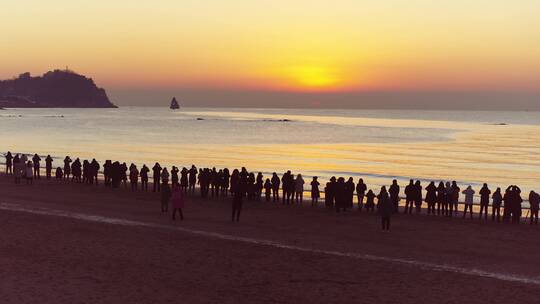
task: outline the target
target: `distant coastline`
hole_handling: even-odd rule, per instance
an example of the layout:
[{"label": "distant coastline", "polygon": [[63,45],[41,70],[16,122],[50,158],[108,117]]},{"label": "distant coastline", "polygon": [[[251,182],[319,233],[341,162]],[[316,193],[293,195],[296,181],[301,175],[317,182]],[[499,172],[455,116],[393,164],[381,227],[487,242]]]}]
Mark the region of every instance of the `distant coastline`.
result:
[{"label": "distant coastline", "polygon": [[28,73],[20,74],[17,78],[0,81],[0,108],[114,108],[118,107],[110,101],[105,90],[96,86],[92,79],[68,70],[54,70],[46,73],[41,76],[32,76]]}]

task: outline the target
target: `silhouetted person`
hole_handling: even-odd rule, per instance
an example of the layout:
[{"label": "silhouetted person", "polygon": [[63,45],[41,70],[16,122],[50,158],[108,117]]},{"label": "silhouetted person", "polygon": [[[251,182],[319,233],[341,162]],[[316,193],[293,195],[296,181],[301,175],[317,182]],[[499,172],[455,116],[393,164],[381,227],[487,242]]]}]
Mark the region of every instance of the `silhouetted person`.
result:
[{"label": "silhouetted person", "polygon": [[405,191],[406,201],[404,213],[405,214],[411,214],[413,209],[413,205],[415,201],[415,190],[414,181],[411,179],[409,183],[405,188],[404,193]]},{"label": "silhouetted person", "polygon": [[298,174],[296,179],[295,180],[295,199],[297,204],[301,204],[303,201],[303,196],[304,186],[305,182],[301,174]]},{"label": "silhouetted person", "polygon": [[136,191],[138,186],[139,172],[139,171],[136,166],[137,165],[131,164],[130,166],[130,170],[129,177],[132,191]]},{"label": "silhouetted person", "polygon": [[456,181],[452,181],[452,189],[451,206],[450,211],[453,211],[457,216],[458,210],[460,189],[457,185]]},{"label": "silhouetted person", "polygon": [[320,184],[318,181],[318,177],[316,176],[314,176],[310,184],[311,186],[311,196],[312,206],[314,206],[318,205],[318,200],[320,197],[320,192],[319,188]]},{"label": "silhouetted person", "polygon": [[17,155],[13,158],[13,172],[14,180],[15,184],[19,184],[22,176],[23,174],[23,170],[25,166],[25,164],[23,164],[21,158],[20,160],[19,154],[15,154]]},{"label": "silhouetted person", "polygon": [[189,185],[189,176],[188,178],[189,173],[188,169],[184,167],[183,167],[181,171],[180,172],[180,184],[181,190],[185,193],[189,192],[188,191]]},{"label": "silhouetted person", "polygon": [[400,187],[398,184],[396,179],[395,178],[392,182],[392,184],[389,188],[389,191],[390,201],[393,207],[393,212],[396,213],[398,212],[399,204],[399,200]]},{"label": "silhouetted person", "polygon": [[290,204],[291,193],[293,190],[291,186],[295,184],[293,182],[294,180],[292,176],[291,171],[286,171],[288,172],[284,173],[281,180],[282,184],[283,200],[283,204]]},{"label": "silhouetted person", "polygon": [[345,184],[345,189],[346,201],[346,205],[345,203],[346,208],[353,208],[354,193],[355,189],[355,185],[352,177],[350,177]]},{"label": "silhouetted person", "polygon": [[413,193],[415,203],[416,213],[420,213],[421,212],[422,204],[422,188],[421,183],[418,179],[414,185],[414,189]]},{"label": "silhouetted person", "polygon": [[512,221],[515,224],[519,224],[522,214],[522,208],[521,203],[522,205],[523,200],[521,196],[521,190],[518,186],[514,185],[512,189],[513,199]]},{"label": "silhouetted person", "polygon": [[228,195],[230,184],[230,172],[228,168],[224,168],[223,170],[222,181],[222,196],[227,197]]},{"label": "silhouetted person", "polygon": [[160,185],[161,171],[162,169],[157,161],[152,169],[153,173],[153,192],[160,191]]},{"label": "silhouetted person", "polygon": [[55,172],[55,176],[56,180],[61,180],[63,177],[63,172],[61,167],[57,167]]},{"label": "silhouetted person", "polygon": [[33,172],[35,179],[40,179],[40,165],[41,159],[37,153],[35,153],[32,159],[33,163]]},{"label": "silhouetted person", "polygon": [[445,215],[449,217],[451,217],[453,216],[452,197],[455,195],[453,194],[454,190],[450,182],[446,182],[445,187],[446,196],[445,194],[446,200],[446,210]]},{"label": "silhouetted person", "polygon": [[184,218],[183,213],[183,209],[185,204],[184,199],[184,191],[178,183],[174,184],[173,183],[173,188],[172,192],[171,201],[173,210],[172,213],[172,220],[176,220],[176,214],[178,211],[181,220],[185,219]]},{"label": "silhouetted person", "polygon": [[66,156],[64,160],[64,177],[65,179],[69,179],[71,174],[71,163],[72,161],[69,156]]},{"label": "silhouetted person", "polygon": [[141,190],[148,191],[148,182],[149,178],[148,175],[149,171],[150,171],[148,167],[144,164],[140,171],[141,185]]},{"label": "silhouetted person", "polygon": [[273,202],[279,201],[279,195],[280,183],[281,183],[279,178],[276,172],[273,172],[271,180],[272,186],[272,196]]},{"label": "silhouetted person", "polygon": [[104,177],[104,182],[106,186],[110,186],[112,182],[112,176],[111,178],[112,170],[112,164],[111,160],[106,160],[103,167],[104,169],[103,173]]},{"label": "silhouetted person", "polygon": [[100,168],[100,164],[98,163],[96,159],[92,159],[91,164],[90,162],[91,174],[91,183],[96,183],[94,184],[98,185],[98,176]]},{"label": "silhouetted person", "polygon": [[25,177],[27,185],[29,185],[33,184],[33,165],[31,161],[28,161],[26,165],[25,173]]},{"label": "silhouetted person", "polygon": [[161,212],[163,213],[168,212],[168,207],[170,199],[172,195],[172,192],[170,187],[168,183],[163,183],[163,185],[161,186],[159,191],[161,192]]},{"label": "silhouetted person", "polygon": [[126,163],[124,162],[123,162],[120,167],[121,175],[121,180],[124,186],[124,188],[127,188],[127,183],[128,177],[127,179],[128,173],[128,167]]},{"label": "silhouetted person", "polygon": [[113,188],[118,188],[120,185],[122,177],[121,168],[121,164],[117,161],[116,161],[111,164],[110,179],[111,177],[111,184]]},{"label": "silhouetted person", "polygon": [[235,188],[235,191],[233,195],[232,206],[232,221],[235,222],[233,221],[239,222],[240,214],[242,209],[243,201],[246,192],[245,190],[246,184],[244,180],[248,181],[245,179],[241,178],[238,184]]},{"label": "silhouetted person", "polygon": [[531,215],[530,220],[530,224],[532,225],[533,224],[538,225],[538,215],[540,207],[540,195],[534,191],[531,191],[529,195],[529,202]]},{"label": "silhouetted person", "polygon": [[479,219],[482,219],[482,215],[484,214],[484,219],[487,220],[488,213],[488,209],[491,191],[486,183],[484,183],[479,193],[480,195],[480,206]]},{"label": "silhouetted person", "polygon": [[499,223],[500,219],[500,211],[503,199],[500,188],[497,188],[495,192],[493,193],[492,198],[492,221],[495,221],[495,217]]},{"label": "silhouetted person", "polygon": [[51,178],[52,171],[53,159],[50,155],[47,155],[46,160],[45,158],[46,168],[46,178],[49,179]]},{"label": "silhouetted person", "polygon": [[425,200],[428,206],[428,210],[427,213],[430,214],[435,214],[435,205],[437,201],[437,187],[436,187],[434,182],[432,181],[426,188],[426,193]]},{"label": "silhouetted person", "polygon": [[356,190],[358,205],[358,209],[361,213],[364,204],[363,202],[366,190],[367,190],[367,187],[362,178],[360,178],[356,186]]},{"label": "silhouetted person", "polygon": [[269,202],[271,198],[272,188],[272,184],[269,178],[268,177],[265,181],[264,186],[265,192],[265,196],[266,202]]},{"label": "silhouetted person", "polygon": [[385,231],[389,231],[390,227],[390,218],[392,214],[394,211],[394,207],[392,203],[386,190],[385,186],[382,186],[381,190],[378,196],[377,195],[378,201],[378,212],[381,217],[382,226],[382,230]]},{"label": "silhouetted person", "polygon": [[197,180],[197,169],[193,164],[189,171],[189,192],[192,194],[196,193],[195,192],[195,188]]},{"label": "silhouetted person", "polygon": [[174,190],[174,185],[179,184],[180,180],[178,173],[179,173],[179,169],[175,166],[172,166],[171,173],[171,185],[173,188]]},{"label": "silhouetted person", "polygon": [[443,182],[441,181],[438,186],[437,189],[437,215],[443,214],[444,216],[447,212],[447,206],[446,189]]},{"label": "silhouetted person", "polygon": [[371,189],[367,192],[366,197],[366,202],[365,206],[366,208],[366,212],[370,213],[374,212],[375,208],[375,204],[374,200],[376,196]]},{"label": "silhouetted person", "polygon": [[260,171],[257,175],[256,179],[255,188],[255,195],[257,199],[258,200],[260,201],[261,200],[262,190],[264,185],[263,180],[263,176],[261,172]]},{"label": "silhouetted person", "polygon": [[471,220],[473,217],[473,200],[475,192],[470,185],[461,193],[465,195],[464,207],[463,218],[465,218],[467,213],[467,210],[469,210]]},{"label": "silhouetted person", "polygon": [[333,209],[335,204],[336,186],[336,177],[332,176],[329,182],[327,182],[325,189],[325,206],[330,209]]},{"label": "silhouetted person", "polygon": [[343,177],[339,177],[336,184],[335,189],[335,208],[336,212],[340,212],[341,210],[346,211],[347,203],[347,198],[345,181]]},{"label": "silhouetted person", "polygon": [[13,157],[10,151],[9,150],[5,156],[6,170],[6,174],[13,174]]}]

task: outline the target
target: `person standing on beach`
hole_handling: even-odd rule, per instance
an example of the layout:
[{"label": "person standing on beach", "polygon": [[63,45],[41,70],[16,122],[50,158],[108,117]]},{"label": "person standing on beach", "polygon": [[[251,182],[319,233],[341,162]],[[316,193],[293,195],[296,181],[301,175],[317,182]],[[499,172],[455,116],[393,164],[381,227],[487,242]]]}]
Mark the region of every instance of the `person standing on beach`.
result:
[{"label": "person standing on beach", "polygon": [[334,207],[335,196],[336,194],[335,192],[336,178],[335,176],[331,176],[329,183],[328,181],[325,188],[325,206],[330,209],[333,209]]},{"label": "person standing on beach", "polygon": [[132,163],[130,166],[130,170],[129,177],[132,191],[136,191],[138,187],[139,171],[136,166]]},{"label": "person standing on beach", "polygon": [[531,191],[529,195],[529,199],[530,211],[531,214],[530,218],[530,222],[531,226],[533,224],[538,225],[538,215],[540,207],[540,195],[534,191]]},{"label": "person standing on beach", "polygon": [[143,166],[140,171],[141,185],[141,190],[146,191],[148,191],[148,174],[150,170],[149,169],[144,163]]},{"label": "person standing on beach", "polygon": [[178,183],[173,185],[172,195],[171,199],[173,211],[172,212],[172,220],[175,221],[176,219],[176,212],[178,211],[180,217],[180,221],[184,219],[183,213],[183,209],[185,204],[184,199],[184,191]]},{"label": "person standing on beach", "polygon": [[366,197],[366,205],[365,203],[366,211],[367,213],[371,212],[373,213],[375,209],[375,204],[374,200],[376,196],[371,189],[367,192]]},{"label": "person standing on beach", "polygon": [[33,165],[31,161],[28,161],[26,165],[25,172],[24,171],[24,176],[26,180],[27,185],[29,185],[33,184]]},{"label": "person standing on beach", "polygon": [[71,173],[71,163],[72,161],[69,156],[66,156],[64,160],[64,178],[68,180],[69,180]]},{"label": "person standing on beach", "polygon": [[163,213],[168,212],[168,208],[170,199],[172,195],[171,189],[168,183],[163,183],[163,184],[160,189],[161,195],[161,212]]},{"label": "person standing on beach", "polygon": [[197,169],[193,164],[189,171],[189,187],[188,191],[192,194],[196,193],[195,192],[195,188],[197,180]]},{"label": "person standing on beach", "polygon": [[272,188],[272,184],[269,178],[268,177],[265,181],[264,186],[265,194],[265,198],[266,202],[269,202],[271,198]]},{"label": "person standing on beach", "polygon": [[343,177],[339,177],[335,186],[335,209],[338,214],[342,209],[345,213],[346,209],[346,188],[345,181]]},{"label": "person standing on beach", "polygon": [[245,195],[246,191],[246,186],[245,179],[240,178],[238,185],[235,187],[235,191],[233,195],[232,206],[232,222],[239,222],[240,214],[242,210],[243,203],[243,199]]},{"label": "person standing on beach", "polygon": [[426,193],[425,200],[428,206],[428,212],[427,210],[428,215],[430,214],[435,215],[435,205],[437,201],[437,187],[436,187],[434,182],[432,181],[426,188]]},{"label": "person standing on beach", "polygon": [[463,218],[465,218],[467,213],[467,209],[469,210],[470,214],[470,218],[473,219],[473,209],[472,211],[473,204],[473,200],[475,192],[470,185],[461,193],[465,195],[464,210],[463,214]]},{"label": "person standing on beach", "polygon": [[311,184],[311,193],[312,207],[318,205],[318,200],[320,196],[319,186],[320,184],[318,181],[318,177],[316,176],[314,176],[310,184]]},{"label": "person standing on beach", "polygon": [[522,214],[522,208],[521,203],[522,205],[523,200],[521,196],[521,190],[518,186],[514,185],[512,188],[514,206],[512,212],[512,223],[517,224],[519,225]]},{"label": "person standing on beach", "polygon": [[291,172],[292,171],[288,171],[284,173],[281,179],[282,187],[282,196],[283,194],[282,203],[283,205],[287,204],[287,206],[290,202],[289,185],[290,187],[290,179],[292,179]]},{"label": "person standing on beach", "polygon": [[492,196],[492,221],[495,221],[495,217],[496,218],[498,223],[500,220],[500,211],[503,199],[501,192],[501,189],[498,187]]},{"label": "person standing on beach", "polygon": [[356,190],[358,205],[358,209],[361,213],[364,204],[363,202],[366,190],[367,190],[367,187],[362,178],[360,178],[356,186]]},{"label": "person standing on beach", "polygon": [[100,165],[95,158],[91,161],[90,165],[91,171],[91,184],[94,183],[95,183],[97,187],[98,183],[98,176],[100,168]]},{"label": "person standing on beach", "polygon": [[33,163],[33,166],[34,176],[36,179],[40,179],[40,163],[41,159],[37,153],[35,154],[34,155],[32,159]]},{"label": "person standing on beach", "polygon": [[160,187],[161,171],[162,169],[158,162],[157,161],[152,169],[153,173],[153,192],[160,191]]},{"label": "person standing on beach", "polygon": [[460,189],[457,184],[456,181],[452,181],[452,196],[451,203],[455,214],[457,217],[459,200]]},{"label": "person standing on beach", "polygon": [[48,154],[45,160],[46,166],[46,178],[49,179],[51,178],[52,170],[53,158],[49,155]]},{"label": "person standing on beach", "polygon": [[443,182],[441,181],[438,186],[437,189],[437,215],[441,214],[445,215],[447,211],[446,194],[446,190]]},{"label": "person standing on beach", "polygon": [[180,172],[180,186],[185,195],[186,193],[187,195],[189,184],[189,178],[188,176],[189,172],[187,168],[185,167],[184,166]]},{"label": "person standing on beach", "polygon": [[415,190],[414,181],[411,179],[409,183],[405,188],[406,203],[405,208],[404,214],[410,214],[412,213],[413,205],[415,201]]},{"label": "person standing on beach", "polygon": [[414,199],[415,203],[416,213],[420,213],[421,212],[422,204],[422,189],[421,182],[418,180],[417,180],[414,186],[414,192],[413,190],[414,195]]},{"label": "person standing on beach", "polygon": [[484,183],[483,186],[480,191],[480,207],[479,218],[481,221],[482,217],[483,212],[484,214],[484,218],[487,222],[488,210],[489,202],[491,191],[486,183]]},{"label": "person standing on beach", "polygon": [[179,170],[176,166],[172,166],[171,173],[171,185],[174,186],[175,184],[179,184],[179,175],[178,177]]},{"label": "person standing on beach", "polygon": [[382,231],[389,231],[390,229],[390,218],[392,214],[394,211],[394,207],[391,201],[390,200],[385,186],[382,186],[379,195],[377,196],[378,200],[378,212],[381,217],[382,229]]},{"label": "person standing on beach", "polygon": [[445,186],[445,190],[446,194],[445,195],[446,199],[445,201],[447,206],[446,207],[446,211],[445,215],[449,217],[452,217],[453,215],[452,199],[454,190],[453,189],[450,182],[446,182]]},{"label": "person standing on beach", "polygon": [[276,172],[273,172],[271,180],[272,186],[272,198],[273,202],[279,202],[279,194],[280,184],[280,180]]},{"label": "person standing on beach", "polygon": [[353,203],[354,197],[355,185],[352,177],[351,176],[345,184],[346,196],[346,207],[349,208],[353,209]]},{"label": "person standing on beach", "polygon": [[9,150],[5,156],[6,169],[5,170],[6,175],[9,174],[13,174],[13,162],[12,164],[13,157],[10,151]]},{"label": "person standing on beach", "polygon": [[168,184],[170,175],[166,167],[165,166],[161,172],[161,180],[162,184]]},{"label": "person standing on beach", "polygon": [[20,160],[19,154],[15,154],[17,155],[13,158],[13,173],[15,184],[19,184],[22,176],[22,171],[25,166],[21,162],[21,158]]},{"label": "person standing on beach", "polygon": [[298,174],[296,179],[295,180],[295,198],[296,204],[302,204],[303,200],[303,196],[304,186],[305,182],[301,174]]},{"label": "person standing on beach", "polygon": [[393,211],[394,213],[398,213],[399,205],[399,197],[400,187],[398,184],[396,179],[395,178],[392,182],[392,184],[389,188],[389,191],[390,201],[393,207]]}]

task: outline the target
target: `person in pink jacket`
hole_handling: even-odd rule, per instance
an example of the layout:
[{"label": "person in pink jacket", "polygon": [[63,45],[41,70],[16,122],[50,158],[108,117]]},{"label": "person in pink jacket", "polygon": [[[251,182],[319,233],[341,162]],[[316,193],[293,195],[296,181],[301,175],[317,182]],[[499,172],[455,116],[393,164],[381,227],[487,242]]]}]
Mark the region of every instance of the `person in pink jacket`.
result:
[{"label": "person in pink jacket", "polygon": [[176,220],[176,212],[178,209],[178,212],[180,216],[180,220],[184,219],[182,210],[184,207],[184,195],[179,184],[174,184],[172,192],[171,201],[173,210],[172,213],[172,220]]}]

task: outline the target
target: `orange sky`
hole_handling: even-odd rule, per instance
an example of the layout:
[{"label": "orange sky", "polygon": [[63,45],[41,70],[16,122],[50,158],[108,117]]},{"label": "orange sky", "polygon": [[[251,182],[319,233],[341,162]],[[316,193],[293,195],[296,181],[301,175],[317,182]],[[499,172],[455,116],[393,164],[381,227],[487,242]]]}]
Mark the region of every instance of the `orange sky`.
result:
[{"label": "orange sky", "polygon": [[0,77],[5,78],[27,71],[37,74],[53,69],[67,66],[80,73],[91,76],[102,86],[109,88],[147,88],[151,89],[196,88],[295,91],[442,90],[540,90],[540,2],[536,0],[507,1],[459,0],[449,2],[415,0],[401,1],[316,0],[274,1],[223,0],[143,1],[3,0],[0,15],[2,22],[0,53]]}]

